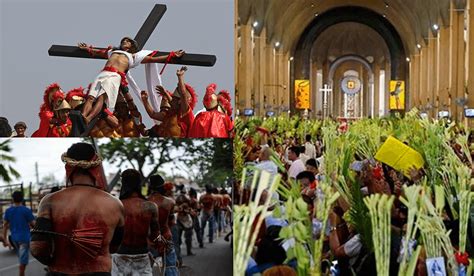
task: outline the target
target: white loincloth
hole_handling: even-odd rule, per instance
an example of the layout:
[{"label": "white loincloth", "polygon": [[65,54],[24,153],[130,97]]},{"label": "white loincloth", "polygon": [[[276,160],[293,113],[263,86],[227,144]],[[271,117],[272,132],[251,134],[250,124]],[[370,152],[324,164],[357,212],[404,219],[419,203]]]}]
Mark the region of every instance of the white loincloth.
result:
[{"label": "white loincloth", "polygon": [[[161,97],[155,90],[156,85],[162,85],[161,77],[158,68],[158,64],[154,63],[146,63],[145,66],[145,76],[148,93],[152,108],[159,113],[161,101]],[[128,68],[132,69],[140,65],[144,58],[153,52],[149,50],[141,50],[133,55],[133,64]],[[140,95],[141,89],[135,81],[129,71],[127,74],[127,80],[129,84],[130,90],[141,100]],[[155,124],[159,122],[155,120]]]},{"label": "white loincloth", "polygon": [[89,95],[97,98],[105,93],[107,95],[107,99],[105,102],[107,108],[114,108],[117,100],[118,95],[121,82],[121,77],[118,73],[107,71],[102,71],[96,78],[92,84],[90,90]]},{"label": "white loincloth", "polygon": [[152,276],[152,269],[150,259],[148,254],[138,254],[134,255],[120,254],[112,254],[112,270],[111,272],[112,276],[143,276],[141,275],[148,276]]}]

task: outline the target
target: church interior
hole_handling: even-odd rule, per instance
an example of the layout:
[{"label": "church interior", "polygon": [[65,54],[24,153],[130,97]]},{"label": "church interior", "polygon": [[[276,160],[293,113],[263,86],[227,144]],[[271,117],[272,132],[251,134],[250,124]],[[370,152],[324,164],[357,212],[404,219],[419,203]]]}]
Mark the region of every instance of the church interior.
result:
[{"label": "church interior", "polygon": [[474,90],[474,1],[466,0],[306,0],[237,0],[235,12],[236,108],[237,115],[276,116],[287,113],[292,115],[297,114],[311,118],[375,118],[408,111],[416,107],[423,116],[435,119],[445,117],[458,121],[472,122],[474,103],[471,98]]}]

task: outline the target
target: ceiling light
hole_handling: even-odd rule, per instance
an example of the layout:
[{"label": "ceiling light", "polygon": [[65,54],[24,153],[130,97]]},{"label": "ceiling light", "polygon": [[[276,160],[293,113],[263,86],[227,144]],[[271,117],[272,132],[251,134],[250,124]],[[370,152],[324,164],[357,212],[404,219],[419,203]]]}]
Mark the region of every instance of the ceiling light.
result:
[{"label": "ceiling light", "polygon": [[319,14],[320,13],[318,13],[313,14],[315,15],[316,18]]},{"label": "ceiling light", "polygon": [[294,59],[294,57],[290,57],[290,59],[288,60],[293,61]]},{"label": "ceiling light", "polygon": [[408,62],[410,62],[411,61],[409,57],[407,57],[406,60]]},{"label": "ceiling light", "polygon": [[381,15],[385,18],[386,18],[386,14]]},{"label": "ceiling light", "polygon": [[416,44],[416,46],[419,50],[420,49],[423,47],[419,44]]},{"label": "ceiling light", "polygon": [[437,24],[435,24],[432,26],[435,31],[438,31],[439,29],[439,25]]},{"label": "ceiling light", "polygon": [[278,41],[275,43],[275,47],[279,47],[280,46],[280,42]]},{"label": "ceiling light", "polygon": [[258,21],[256,21],[253,23],[253,26],[255,29],[258,25]]}]

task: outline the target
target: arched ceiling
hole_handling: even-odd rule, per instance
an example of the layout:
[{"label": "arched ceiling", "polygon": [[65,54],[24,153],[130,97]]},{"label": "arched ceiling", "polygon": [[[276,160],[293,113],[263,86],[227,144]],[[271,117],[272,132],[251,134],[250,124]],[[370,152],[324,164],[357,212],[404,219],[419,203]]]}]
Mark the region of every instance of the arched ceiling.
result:
[{"label": "arched ceiling", "polygon": [[366,58],[370,56],[376,63],[383,64],[385,61],[386,57],[389,57],[389,50],[383,38],[373,29],[363,24],[350,22],[346,22],[342,23],[336,24],[327,29],[317,38],[311,51],[311,59],[321,64],[328,60],[347,55],[356,55]]},{"label": "arched ceiling", "polygon": [[[267,38],[272,42],[280,41],[284,51],[294,51],[299,38],[305,29],[318,15],[334,8],[346,6],[355,6],[367,8],[379,14],[384,15],[389,22],[393,25],[401,37],[407,54],[416,53],[416,43],[425,44],[427,38],[433,24],[444,25],[449,25],[449,14],[450,0],[292,0],[238,0],[239,23],[246,23],[250,20],[259,22],[258,32],[264,26],[267,32]],[[452,0],[458,10],[465,7],[467,0]]]}]

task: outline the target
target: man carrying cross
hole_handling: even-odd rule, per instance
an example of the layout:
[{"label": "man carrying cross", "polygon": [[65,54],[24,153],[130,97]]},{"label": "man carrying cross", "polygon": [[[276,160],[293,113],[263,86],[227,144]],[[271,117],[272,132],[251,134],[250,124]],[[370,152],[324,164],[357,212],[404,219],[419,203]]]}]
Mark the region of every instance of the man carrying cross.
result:
[{"label": "man carrying cross", "polygon": [[133,102],[132,97],[126,92],[128,92],[126,75],[129,69],[137,66],[142,63],[153,63],[164,62],[169,63],[174,58],[179,58],[183,56],[184,50],[173,52],[166,56],[153,57],[154,52],[148,55],[149,51],[137,51],[140,49],[138,43],[130,37],[125,37],[121,40],[119,49],[109,48],[104,50],[95,48],[84,43],[79,43],[78,47],[83,50],[88,51],[91,56],[99,56],[105,58],[109,58],[103,69],[92,84],[89,94],[89,96],[82,113],[86,122],[89,123],[103,108],[104,103],[109,108],[113,108],[116,102],[119,90],[123,92],[127,102]]}]

